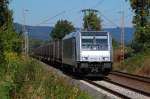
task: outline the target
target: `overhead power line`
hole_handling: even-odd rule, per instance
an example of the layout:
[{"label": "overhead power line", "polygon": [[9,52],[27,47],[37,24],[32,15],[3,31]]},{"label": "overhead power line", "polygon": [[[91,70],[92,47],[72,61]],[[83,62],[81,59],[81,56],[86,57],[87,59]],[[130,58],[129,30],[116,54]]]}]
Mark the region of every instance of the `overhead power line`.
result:
[{"label": "overhead power line", "polygon": [[38,24],[37,25],[37,26],[48,22],[49,21],[67,12],[65,11],[63,11],[59,13],[54,16],[51,17],[43,21]]},{"label": "overhead power line", "polygon": [[104,1],[105,0],[102,0],[100,1],[94,6],[91,8],[96,8],[96,7],[101,5]]},{"label": "overhead power line", "polygon": [[103,14],[100,12],[99,12],[101,16],[107,20],[107,21],[116,26],[119,27],[117,24],[108,18]]},{"label": "overhead power line", "polygon": [[[37,27],[39,25],[47,23],[49,21],[63,14],[66,13],[66,11],[63,11],[57,14],[55,16],[49,18],[43,21],[42,21],[41,22],[37,24]],[[104,2],[104,0],[99,1],[96,5],[91,8],[95,8],[100,5]],[[72,10],[74,10],[75,8],[72,8],[71,10],[69,10],[70,12],[72,12]],[[68,11],[67,12],[68,12]]]}]

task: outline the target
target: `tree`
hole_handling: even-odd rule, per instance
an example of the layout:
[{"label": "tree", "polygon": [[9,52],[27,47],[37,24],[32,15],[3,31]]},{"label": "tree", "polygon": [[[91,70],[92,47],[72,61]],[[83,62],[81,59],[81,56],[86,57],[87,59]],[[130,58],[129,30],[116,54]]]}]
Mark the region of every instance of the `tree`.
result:
[{"label": "tree", "polygon": [[[135,14],[136,14],[134,19],[136,19],[132,22],[135,23],[138,25],[142,26],[143,27],[147,25],[148,23],[148,19],[150,12],[149,13],[150,5],[150,0],[130,0],[130,3],[133,10]],[[139,20],[139,22],[136,22],[136,20]]]},{"label": "tree", "polygon": [[5,53],[11,52],[20,53],[21,45],[22,44],[21,41],[21,36],[17,33],[14,31],[13,23],[12,12],[9,8],[8,6],[9,2],[9,0],[1,0],[0,3],[0,63],[4,63],[3,62],[5,58]]},{"label": "tree", "polygon": [[102,26],[101,25],[101,21],[100,17],[98,17],[96,13],[92,12],[89,12],[88,14],[84,16],[83,21],[84,21],[83,26],[85,30],[90,30],[97,31],[101,30]]},{"label": "tree", "polygon": [[133,19],[133,23],[135,28],[135,34],[134,32],[135,36],[134,43],[136,46],[139,45],[141,49],[142,48],[145,48],[150,47],[149,43],[150,45],[150,20],[149,22],[150,18],[150,0],[130,0],[130,4],[133,11],[134,11],[135,15]]},{"label": "tree", "polygon": [[52,40],[53,39],[61,39],[67,34],[75,30],[75,29],[71,22],[70,22],[66,20],[59,20],[56,24],[51,33]]},{"label": "tree", "polygon": [[[0,27],[2,28],[3,25],[3,28],[6,27],[7,23],[8,25],[8,20],[12,19],[11,14],[12,16],[12,12],[8,9],[9,0],[1,0],[0,3]],[[4,27],[4,25],[5,25],[5,26]]]},{"label": "tree", "polygon": [[37,39],[33,39],[31,38],[29,39],[30,45],[30,49],[31,51],[36,48],[40,47],[41,45],[48,44],[50,42],[48,41],[41,40]]}]

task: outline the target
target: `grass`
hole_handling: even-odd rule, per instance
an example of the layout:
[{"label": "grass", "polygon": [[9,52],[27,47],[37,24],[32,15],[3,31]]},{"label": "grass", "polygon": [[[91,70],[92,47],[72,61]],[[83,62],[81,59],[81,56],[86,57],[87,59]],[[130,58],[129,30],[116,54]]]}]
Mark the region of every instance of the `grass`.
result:
[{"label": "grass", "polygon": [[114,66],[114,70],[117,70],[126,72],[130,73],[135,74],[146,76],[149,76],[150,78],[150,64],[149,66],[150,62],[150,51],[148,48],[147,50],[139,53],[134,54],[130,57],[126,58],[125,61],[120,63],[121,62],[115,61]]},{"label": "grass", "polygon": [[51,71],[46,71],[48,70],[43,69],[42,65],[40,64],[35,60],[31,59],[27,59],[23,57],[19,57],[15,54],[11,53],[5,56],[7,56],[7,63],[3,64],[1,64],[0,69],[0,78],[1,76],[0,83],[0,95],[1,99],[91,99],[91,97],[86,93],[81,91],[79,88],[68,83],[68,81],[64,78],[60,76],[59,76]]}]

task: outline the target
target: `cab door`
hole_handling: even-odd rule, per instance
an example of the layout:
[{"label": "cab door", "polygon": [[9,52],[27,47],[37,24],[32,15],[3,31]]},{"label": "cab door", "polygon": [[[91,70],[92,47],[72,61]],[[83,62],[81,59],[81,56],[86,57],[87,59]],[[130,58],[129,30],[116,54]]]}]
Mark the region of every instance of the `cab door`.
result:
[{"label": "cab door", "polygon": [[76,39],[74,37],[72,40],[72,55],[73,63],[75,66],[76,60]]}]

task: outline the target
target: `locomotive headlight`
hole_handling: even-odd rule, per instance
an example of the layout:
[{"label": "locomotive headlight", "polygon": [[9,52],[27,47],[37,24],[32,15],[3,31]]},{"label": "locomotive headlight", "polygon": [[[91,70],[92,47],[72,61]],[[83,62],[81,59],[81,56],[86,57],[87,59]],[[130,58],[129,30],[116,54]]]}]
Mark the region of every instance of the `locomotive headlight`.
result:
[{"label": "locomotive headlight", "polygon": [[109,61],[109,57],[103,57],[104,62],[105,61]]},{"label": "locomotive headlight", "polygon": [[82,59],[83,61],[87,61],[88,59],[88,57],[87,56],[83,56]]}]

